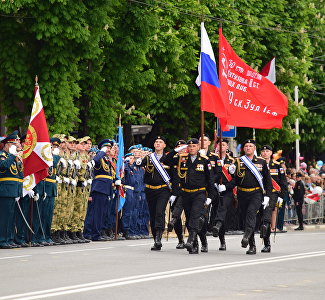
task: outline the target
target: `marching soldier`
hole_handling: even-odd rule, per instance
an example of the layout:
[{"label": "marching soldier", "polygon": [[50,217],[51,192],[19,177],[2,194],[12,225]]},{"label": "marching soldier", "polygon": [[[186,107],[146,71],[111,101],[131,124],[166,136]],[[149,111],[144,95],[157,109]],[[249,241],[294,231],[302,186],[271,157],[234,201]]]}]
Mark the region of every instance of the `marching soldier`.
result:
[{"label": "marching soldier", "polygon": [[260,236],[264,241],[264,248],[260,251],[263,253],[267,253],[271,252],[270,236],[271,234],[271,223],[272,213],[275,209],[276,205],[281,208],[287,189],[287,183],[284,169],[279,162],[271,159],[272,155],[272,147],[269,145],[264,145],[261,149],[261,156],[265,159],[270,171],[272,183],[273,188],[270,197],[269,205],[263,210],[262,223],[260,230]]},{"label": "marching soldier", "polygon": [[154,146],[155,152],[148,156],[144,157],[141,162],[141,158],[137,158],[137,164],[145,168],[144,181],[146,185],[146,190],[145,190],[150,216],[150,223],[151,229],[154,239],[154,246],[150,249],[154,251],[162,249],[162,243],[161,241],[163,232],[165,228],[165,212],[167,204],[171,194],[170,192],[171,188],[170,181],[170,166],[166,165],[162,162],[165,156],[164,151],[166,144],[165,138],[158,135],[154,141]]},{"label": "marching soldier", "polygon": [[19,169],[17,162],[17,148],[16,146],[18,138],[18,131],[15,131],[0,142],[4,145],[0,153],[0,249],[7,249],[16,248],[16,246],[11,244],[12,235],[14,226],[15,201],[18,201],[22,195],[22,180],[19,173],[23,169]]},{"label": "marching soldier", "polygon": [[179,155],[177,178],[180,184],[181,190],[182,201],[186,217],[186,224],[189,232],[189,236],[187,241],[185,247],[190,254],[198,254],[198,246],[197,235],[199,231],[199,220],[204,210],[204,205],[208,205],[210,204],[215,192],[213,186],[214,176],[211,164],[208,157],[199,153],[199,143],[198,139],[192,138],[187,142],[188,146],[188,153],[183,153]]},{"label": "marching soldier", "polygon": [[249,243],[249,249],[245,254],[256,254],[256,248],[254,236],[254,232],[256,221],[256,214],[262,204],[265,208],[268,204],[272,190],[271,178],[267,164],[263,158],[254,156],[256,148],[254,140],[246,140],[243,144],[243,150],[245,154],[239,158],[237,158],[235,164],[236,168],[235,179],[236,185],[238,189],[237,195],[239,204],[245,221],[245,232],[241,244],[243,248],[246,248]]},{"label": "marching soldier", "polygon": [[236,168],[234,164],[236,160],[227,153],[228,147],[228,140],[222,138],[221,147],[222,175],[221,184],[215,183],[220,194],[220,199],[215,218],[216,223],[213,227],[213,237],[219,237],[220,242],[220,246],[219,250],[224,251],[226,250],[225,235],[225,221],[227,212],[234,199],[234,191],[235,184],[234,175]]}]

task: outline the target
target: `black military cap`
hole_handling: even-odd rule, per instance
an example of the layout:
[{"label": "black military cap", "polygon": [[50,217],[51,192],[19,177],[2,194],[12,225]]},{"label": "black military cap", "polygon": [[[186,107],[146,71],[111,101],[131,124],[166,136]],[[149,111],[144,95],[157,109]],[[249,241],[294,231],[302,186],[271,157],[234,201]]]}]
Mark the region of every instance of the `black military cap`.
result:
[{"label": "black military cap", "polygon": [[199,144],[199,140],[195,138],[190,138],[192,139],[188,140],[187,144],[189,145],[192,144]]},{"label": "black military cap", "polygon": [[296,177],[303,177],[305,176],[301,173],[296,173]]},{"label": "black military cap", "polygon": [[245,145],[245,144],[250,143],[251,143],[255,145],[256,145],[256,141],[252,139],[248,139],[244,141],[242,147],[246,146]]},{"label": "black military cap", "polygon": [[176,147],[180,145],[186,145],[187,144],[185,140],[181,140],[177,141],[177,142],[175,146]]},{"label": "black military cap", "polygon": [[19,138],[18,134],[18,130],[15,130],[14,132],[10,134],[1,141],[4,144],[9,142],[13,143],[16,143]]},{"label": "black military cap", "polygon": [[60,139],[56,137],[52,137],[51,139],[50,137],[50,143],[54,145],[58,145],[56,146],[60,145],[61,141]]},{"label": "black military cap", "polygon": [[[221,138],[221,141],[226,143],[229,144],[229,140],[223,138],[222,140]],[[221,142],[220,141],[220,140],[219,138],[217,143]]]},{"label": "black military cap", "polygon": [[165,137],[161,136],[157,136],[154,140],[154,142],[157,142],[155,141],[159,139],[165,142],[163,143],[166,143],[166,141]]},{"label": "black military cap", "polygon": [[263,145],[261,149],[261,151],[264,150],[268,150],[273,151],[272,147],[269,145]]},{"label": "black military cap", "polygon": [[105,139],[103,140],[98,143],[98,148],[100,149],[105,146],[107,146],[112,147],[113,145],[113,141],[109,139]]}]

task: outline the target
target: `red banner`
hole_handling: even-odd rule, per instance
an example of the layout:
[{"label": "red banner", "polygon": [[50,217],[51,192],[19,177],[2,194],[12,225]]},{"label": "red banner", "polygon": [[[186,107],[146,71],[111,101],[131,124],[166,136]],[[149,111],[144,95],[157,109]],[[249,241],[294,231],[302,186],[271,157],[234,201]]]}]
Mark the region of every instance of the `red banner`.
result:
[{"label": "red banner", "polygon": [[240,59],[231,47],[225,38],[222,33],[222,29],[219,29],[219,78],[224,101],[226,101],[227,113],[227,124],[242,127],[247,127],[265,129],[278,128],[282,128],[282,120],[288,113],[288,101],[284,94],[279,90],[266,78],[250,67]]},{"label": "red banner", "polygon": [[23,158],[24,170],[24,181],[23,186],[24,190],[22,194],[26,195],[28,191],[32,190],[35,185],[44,178],[48,176],[48,167],[53,166],[53,160],[47,125],[38,86],[35,88],[35,96],[29,125],[24,146]]}]

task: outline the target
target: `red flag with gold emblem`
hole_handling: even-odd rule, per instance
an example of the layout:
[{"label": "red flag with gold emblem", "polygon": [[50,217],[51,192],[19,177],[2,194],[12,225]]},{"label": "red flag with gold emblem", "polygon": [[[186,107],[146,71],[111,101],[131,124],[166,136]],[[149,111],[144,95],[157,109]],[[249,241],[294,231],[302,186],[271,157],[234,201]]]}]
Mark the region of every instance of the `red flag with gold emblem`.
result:
[{"label": "red flag with gold emblem", "polygon": [[35,97],[28,129],[24,146],[23,157],[24,172],[23,195],[25,196],[27,192],[33,189],[37,183],[48,176],[48,168],[53,165],[53,160],[47,124],[39,91],[39,87],[36,83],[35,90]]}]

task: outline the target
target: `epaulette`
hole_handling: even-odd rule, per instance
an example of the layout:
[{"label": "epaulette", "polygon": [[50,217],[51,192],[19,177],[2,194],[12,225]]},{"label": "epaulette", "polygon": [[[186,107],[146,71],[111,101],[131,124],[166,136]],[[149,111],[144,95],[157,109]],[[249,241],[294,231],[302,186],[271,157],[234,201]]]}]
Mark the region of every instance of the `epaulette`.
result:
[{"label": "epaulette", "polygon": [[234,162],[235,160],[235,158],[227,154],[226,154],[231,161]]},{"label": "epaulette", "polygon": [[176,153],[173,157],[173,158],[177,158],[178,157],[178,153]]},{"label": "epaulette", "polygon": [[0,151],[0,156],[2,156],[6,158],[7,158],[7,154],[3,151]]},{"label": "epaulette", "polygon": [[213,152],[208,153],[214,156],[218,156],[218,154]]},{"label": "epaulette", "polygon": [[210,159],[205,155],[200,154],[200,157],[204,158],[208,160]]},{"label": "epaulette", "polygon": [[265,160],[264,158],[260,156],[256,156],[256,158],[260,159]]},{"label": "epaulette", "polygon": [[277,165],[280,165],[281,163],[275,160],[272,160],[273,163]]},{"label": "epaulette", "polygon": [[189,153],[182,153],[178,154],[180,157],[185,156],[183,157],[188,156]]}]

